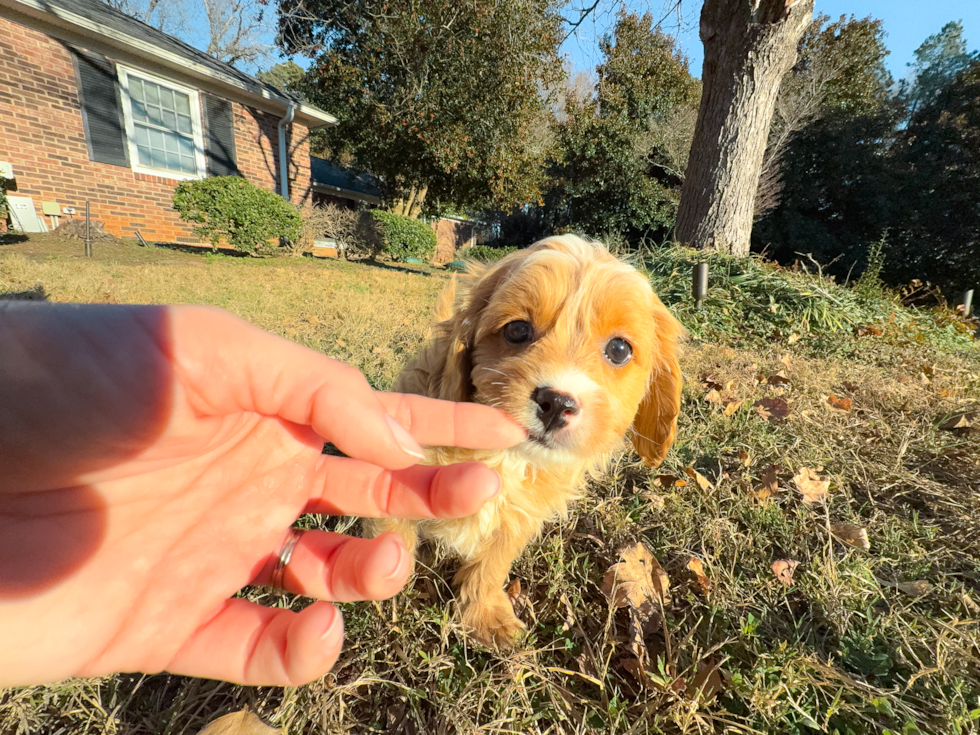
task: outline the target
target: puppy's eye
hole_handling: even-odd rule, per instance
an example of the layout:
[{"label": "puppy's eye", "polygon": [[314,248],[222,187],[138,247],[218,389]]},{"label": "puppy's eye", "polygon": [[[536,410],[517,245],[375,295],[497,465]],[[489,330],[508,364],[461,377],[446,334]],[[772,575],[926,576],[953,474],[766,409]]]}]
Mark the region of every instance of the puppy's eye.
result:
[{"label": "puppy's eye", "polygon": [[523,344],[529,342],[533,335],[533,329],[529,322],[521,320],[516,320],[505,325],[502,331],[504,339],[509,343],[514,345]]},{"label": "puppy's eye", "polygon": [[623,366],[632,358],[632,347],[627,341],[621,338],[615,337],[610,340],[606,345],[604,353],[609,362],[616,366]]}]

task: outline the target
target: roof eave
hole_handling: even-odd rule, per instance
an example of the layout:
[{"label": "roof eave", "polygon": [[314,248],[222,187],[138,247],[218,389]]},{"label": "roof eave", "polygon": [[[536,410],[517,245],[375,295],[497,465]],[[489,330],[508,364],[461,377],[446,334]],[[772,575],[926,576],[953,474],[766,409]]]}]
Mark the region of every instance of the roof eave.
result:
[{"label": "roof eave", "polygon": [[163,72],[204,83],[210,90],[245,104],[250,104],[270,113],[284,115],[291,104],[296,107],[296,121],[311,129],[337,124],[337,118],[315,107],[277,95],[258,85],[251,85],[167,50],[159,48],[122,32],[103,28],[83,17],[62,9],[47,7],[37,0],[0,0],[0,8],[10,12],[4,13],[16,22],[73,44],[106,54],[125,62],[143,65],[154,71]]}]

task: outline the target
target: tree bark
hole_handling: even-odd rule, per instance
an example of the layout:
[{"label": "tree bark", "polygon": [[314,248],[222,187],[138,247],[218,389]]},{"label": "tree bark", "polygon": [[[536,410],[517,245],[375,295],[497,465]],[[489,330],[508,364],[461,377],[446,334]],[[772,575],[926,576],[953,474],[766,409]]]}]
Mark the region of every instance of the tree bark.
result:
[{"label": "tree bark", "polygon": [[748,254],[756,193],[780,81],[795,63],[797,43],[811,19],[815,0],[706,0],[700,17],[700,35],[704,45],[703,92],[676,223],[675,239],[699,249],[711,249],[738,255]]}]

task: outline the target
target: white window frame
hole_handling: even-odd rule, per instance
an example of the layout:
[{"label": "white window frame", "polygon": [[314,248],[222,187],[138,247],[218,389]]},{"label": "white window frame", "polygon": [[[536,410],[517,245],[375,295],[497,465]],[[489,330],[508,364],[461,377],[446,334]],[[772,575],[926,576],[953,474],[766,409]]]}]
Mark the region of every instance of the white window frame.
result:
[{"label": "white window frame", "polygon": [[[202,110],[199,91],[139,69],[133,69],[117,64],[117,74],[121,92],[125,126],[131,169],[135,172],[176,180],[197,180],[205,178],[207,174],[203,139]],[[143,80],[166,87],[189,96],[191,111],[193,137],[197,170],[197,174],[190,174],[169,169],[157,168],[141,165],[139,161],[132,110],[132,102],[129,90],[129,79],[131,75]]]}]

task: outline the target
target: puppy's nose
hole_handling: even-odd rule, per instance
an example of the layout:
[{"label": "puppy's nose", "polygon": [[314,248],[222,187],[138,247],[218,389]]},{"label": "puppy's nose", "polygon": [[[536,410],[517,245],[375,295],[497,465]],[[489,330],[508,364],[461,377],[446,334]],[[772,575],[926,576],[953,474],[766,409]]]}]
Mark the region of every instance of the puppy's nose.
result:
[{"label": "puppy's nose", "polygon": [[538,405],[537,414],[543,425],[545,432],[551,432],[565,427],[569,422],[569,418],[580,413],[580,408],[574,396],[548,387],[534,389],[532,400]]}]

